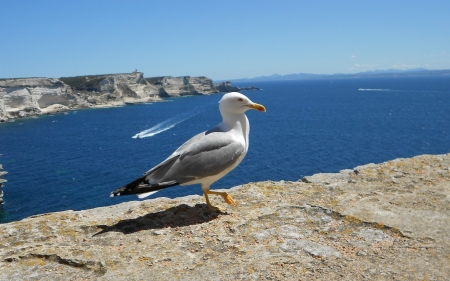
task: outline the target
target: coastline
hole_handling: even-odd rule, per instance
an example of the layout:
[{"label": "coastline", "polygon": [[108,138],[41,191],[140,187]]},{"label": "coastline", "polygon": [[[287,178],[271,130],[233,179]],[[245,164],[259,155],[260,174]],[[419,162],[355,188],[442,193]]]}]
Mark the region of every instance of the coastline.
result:
[{"label": "coastline", "polygon": [[110,108],[147,103],[160,102],[164,102],[164,99],[156,98],[157,99],[150,98],[148,99],[144,99],[132,101],[122,102],[118,102],[107,104],[92,105],[87,107],[70,107],[70,108],[57,104],[51,107],[42,110],[37,114],[23,117],[13,118],[6,119],[0,120],[0,124],[3,123],[15,122],[19,120],[31,118],[37,118],[40,116],[50,115],[57,114],[63,114],[68,113],[72,111],[75,111],[87,109],[97,109]]},{"label": "coastline", "polygon": [[197,77],[184,76],[180,77],[162,76],[164,77],[144,78],[143,72],[132,72],[132,73],[98,75],[54,78],[24,78],[0,79],[0,123],[22,118],[32,117],[44,114],[51,114],[87,108],[102,108],[161,101],[165,98],[181,96],[202,95],[245,90],[260,90],[253,86],[246,88],[233,87],[230,82],[222,82],[216,85],[208,78],[203,76]]}]

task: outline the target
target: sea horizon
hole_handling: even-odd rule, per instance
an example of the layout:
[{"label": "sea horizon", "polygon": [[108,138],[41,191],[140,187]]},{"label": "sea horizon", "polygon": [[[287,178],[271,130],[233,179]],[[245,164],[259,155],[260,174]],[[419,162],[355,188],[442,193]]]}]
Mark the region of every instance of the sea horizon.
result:
[{"label": "sea horizon", "polygon": [[[231,173],[213,185],[212,189],[227,188],[255,181],[275,180],[296,181],[307,175],[353,168],[360,165],[425,154],[442,154],[450,152],[450,86],[449,77],[384,77],[386,78],[330,79],[291,81],[267,81],[258,83],[234,82],[236,86],[257,86],[263,90],[243,92],[251,99],[266,106],[266,114],[247,113],[251,126],[249,152],[243,162]],[[0,207],[0,222],[4,223],[43,213],[67,210],[79,210],[117,204],[126,201],[139,200],[135,197],[109,198],[109,192],[140,175],[165,158],[183,142],[195,134],[208,129],[220,122],[217,104],[223,94],[167,99],[171,102],[130,105],[119,107],[70,111],[62,114],[49,115],[0,124],[0,163],[8,174],[4,177],[7,181],[3,187],[5,204]],[[184,186],[163,190],[149,198],[164,197],[172,198],[201,193],[200,186]]]}]

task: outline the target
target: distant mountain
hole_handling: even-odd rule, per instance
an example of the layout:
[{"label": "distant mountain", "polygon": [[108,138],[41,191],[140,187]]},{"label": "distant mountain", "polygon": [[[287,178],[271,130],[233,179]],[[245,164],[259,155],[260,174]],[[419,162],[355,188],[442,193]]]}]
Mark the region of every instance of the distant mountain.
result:
[{"label": "distant mountain", "polygon": [[272,81],[295,80],[324,79],[353,78],[385,77],[408,76],[450,76],[450,69],[444,70],[430,70],[422,68],[416,68],[418,69],[402,70],[392,69],[368,71],[351,74],[344,74],[340,73],[334,74],[313,74],[303,73],[291,74],[283,75],[275,74],[268,76],[260,76],[252,78],[236,79],[231,79],[228,81],[237,82],[243,82],[266,81]]}]

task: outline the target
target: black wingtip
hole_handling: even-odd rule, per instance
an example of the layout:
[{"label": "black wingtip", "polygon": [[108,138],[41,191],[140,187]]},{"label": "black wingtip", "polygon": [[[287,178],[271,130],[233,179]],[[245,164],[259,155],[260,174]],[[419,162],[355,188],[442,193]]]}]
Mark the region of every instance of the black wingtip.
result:
[{"label": "black wingtip", "polygon": [[133,192],[129,192],[135,189],[143,182],[144,178],[145,177],[140,177],[131,182],[126,185],[119,188],[110,193],[110,197],[114,197],[131,194],[135,194]]},{"label": "black wingtip", "polygon": [[133,195],[154,191],[156,191],[180,184],[179,182],[173,181],[165,182],[152,185],[148,184],[143,184],[143,178],[140,178],[110,193],[110,197],[114,197],[128,195]]}]

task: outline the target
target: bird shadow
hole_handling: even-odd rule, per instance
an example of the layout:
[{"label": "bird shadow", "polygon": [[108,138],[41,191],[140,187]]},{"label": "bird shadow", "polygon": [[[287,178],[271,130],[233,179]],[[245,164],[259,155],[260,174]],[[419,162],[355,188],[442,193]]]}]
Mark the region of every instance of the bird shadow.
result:
[{"label": "bird shadow", "polygon": [[122,220],[112,226],[102,225],[97,225],[97,227],[103,230],[92,235],[92,237],[109,232],[120,232],[124,234],[129,234],[140,231],[145,230],[159,229],[171,227],[172,228],[200,224],[216,219],[220,214],[228,214],[225,212],[209,210],[205,204],[197,204],[193,207],[183,204],[178,206],[172,207],[166,210],[154,213],[150,213],[136,218]]}]

